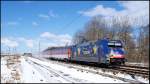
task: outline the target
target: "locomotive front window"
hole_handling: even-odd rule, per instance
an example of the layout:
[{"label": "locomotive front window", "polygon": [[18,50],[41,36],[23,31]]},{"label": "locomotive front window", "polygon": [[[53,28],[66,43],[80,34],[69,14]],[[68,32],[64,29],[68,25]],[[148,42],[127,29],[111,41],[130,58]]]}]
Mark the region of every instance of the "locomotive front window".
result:
[{"label": "locomotive front window", "polygon": [[115,43],[115,46],[122,47],[122,44],[120,43]]},{"label": "locomotive front window", "polygon": [[113,42],[109,42],[108,45],[110,47],[122,47],[122,44],[120,43]]}]

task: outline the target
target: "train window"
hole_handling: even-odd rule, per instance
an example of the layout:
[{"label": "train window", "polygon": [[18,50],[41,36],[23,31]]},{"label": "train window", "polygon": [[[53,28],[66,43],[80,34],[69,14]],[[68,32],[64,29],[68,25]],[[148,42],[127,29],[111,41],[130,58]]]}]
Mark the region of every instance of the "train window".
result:
[{"label": "train window", "polygon": [[122,47],[122,44],[120,43],[113,42],[109,42],[108,45],[110,47]]},{"label": "train window", "polygon": [[109,42],[108,45],[109,46],[110,44],[110,46],[115,44],[113,42]]},{"label": "train window", "polygon": [[114,42],[109,42],[108,45],[108,47],[115,47],[115,46]]},{"label": "train window", "polygon": [[122,46],[121,43],[115,43],[115,46],[121,47]]}]

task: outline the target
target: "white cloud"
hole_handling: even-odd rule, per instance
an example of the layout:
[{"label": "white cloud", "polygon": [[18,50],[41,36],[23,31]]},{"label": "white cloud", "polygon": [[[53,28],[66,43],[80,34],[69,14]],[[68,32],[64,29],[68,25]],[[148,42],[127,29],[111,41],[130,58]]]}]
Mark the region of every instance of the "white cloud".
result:
[{"label": "white cloud", "polygon": [[36,22],[32,22],[33,27],[34,26],[38,26],[38,23]]},{"label": "white cloud", "polygon": [[24,41],[27,40],[23,37],[18,37],[17,40],[20,41]]},{"label": "white cloud", "polygon": [[53,14],[55,13],[51,10],[47,13],[49,14],[41,14],[37,15],[41,18],[46,19],[55,18],[59,16],[57,14]]},{"label": "white cloud", "polygon": [[[20,45],[17,45],[23,43],[29,48],[33,48],[34,46],[33,47],[34,43],[34,40],[25,38],[23,37],[8,37],[10,38],[6,37],[4,37],[1,39],[1,43],[9,47],[16,47]],[[36,42],[36,41],[35,40],[35,42]]]},{"label": "white cloud", "polygon": [[1,38],[1,43],[8,47],[9,47],[13,48],[18,46],[19,45],[18,42],[7,38]]},{"label": "white cloud", "polygon": [[37,42],[32,39],[28,39],[23,37],[19,37],[15,39],[22,43],[25,43],[28,48],[33,48],[34,46],[34,42]]},{"label": "white cloud", "polygon": [[146,10],[143,8],[147,8],[145,9],[149,8],[149,2],[147,1],[120,1],[120,5],[121,3],[128,11],[132,11],[132,12],[140,10]]},{"label": "white cloud", "polygon": [[48,13],[50,17],[57,17],[59,15],[55,14],[53,14],[55,13],[51,10],[50,9],[49,13]]},{"label": "white cloud", "polygon": [[41,37],[50,38],[54,38],[56,36],[54,34],[47,32],[45,32],[41,34]]},{"label": "white cloud", "polygon": [[102,5],[98,5],[95,7],[86,11],[79,11],[79,13],[84,15],[87,16],[91,17],[93,16],[100,15],[104,17],[109,17],[111,18],[112,16],[117,17],[128,16],[129,18],[130,23],[133,25],[145,25],[149,23],[149,2],[147,1],[119,1],[119,4],[124,7],[124,9],[119,11],[118,12],[115,8],[105,7]]},{"label": "white cloud", "polygon": [[[71,43],[71,38],[72,38],[71,36],[67,34],[63,34],[59,35],[48,32],[46,32],[42,33],[39,37],[32,39],[33,38],[18,37],[3,37],[1,38],[1,42],[2,46],[6,47],[10,47],[14,48],[12,47],[17,47],[18,50],[22,52],[26,52],[27,51],[28,53],[28,49],[30,52],[31,50],[35,52],[38,52],[39,44],[40,41],[40,49],[41,51],[47,48],[47,47],[54,46],[65,46],[66,44],[70,45]],[[4,48],[3,50],[5,50]]]},{"label": "white cloud", "polygon": [[45,32],[41,34],[40,37],[48,39],[52,41],[53,42],[60,43],[58,44],[64,45],[68,43],[69,45],[71,42],[72,37],[69,35],[68,34],[58,35],[48,32]]},{"label": "white cloud", "polygon": [[41,18],[48,19],[50,18],[49,15],[43,14],[41,14],[37,15]]},{"label": "white cloud", "polygon": [[33,40],[29,39],[31,40],[26,40],[26,44],[28,46],[26,47],[33,48]]},{"label": "white cloud", "polygon": [[14,26],[19,24],[19,23],[15,21],[10,21],[12,22],[8,22],[7,25]]},{"label": "white cloud", "polygon": [[97,5],[96,7],[87,11],[80,11],[78,12],[86,16],[94,16],[99,15],[108,16],[112,14],[113,16],[115,12],[116,14],[116,10],[113,8],[104,8],[103,5]]}]

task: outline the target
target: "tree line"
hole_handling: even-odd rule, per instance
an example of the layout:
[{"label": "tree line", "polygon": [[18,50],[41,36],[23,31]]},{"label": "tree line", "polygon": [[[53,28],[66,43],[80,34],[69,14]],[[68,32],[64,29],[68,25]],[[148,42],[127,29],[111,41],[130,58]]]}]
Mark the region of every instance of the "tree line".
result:
[{"label": "tree line", "polygon": [[[118,40],[116,39],[122,40],[124,44],[124,48],[126,52],[126,57],[129,62],[136,62],[149,63],[149,24],[145,26],[142,25],[137,27],[133,27],[133,25],[132,25],[129,17],[127,16],[118,17],[106,18],[99,16],[95,16],[87,22],[82,30],[77,31],[73,38],[73,43],[77,44],[86,41],[94,41],[98,39],[103,39],[105,37],[109,37],[111,39]],[[131,21],[138,20],[136,19],[135,19]]]}]

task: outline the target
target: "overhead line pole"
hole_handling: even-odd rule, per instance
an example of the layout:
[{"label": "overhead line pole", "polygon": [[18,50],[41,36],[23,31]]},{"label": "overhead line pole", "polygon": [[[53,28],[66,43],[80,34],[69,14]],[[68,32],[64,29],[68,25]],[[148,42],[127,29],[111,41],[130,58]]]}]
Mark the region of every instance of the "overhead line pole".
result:
[{"label": "overhead line pole", "polygon": [[40,56],[40,40],[39,42],[39,58]]}]

